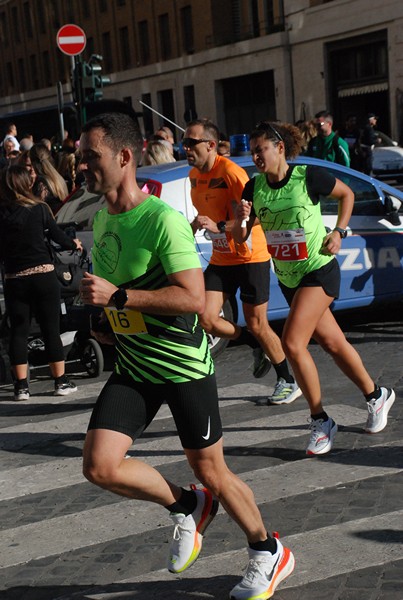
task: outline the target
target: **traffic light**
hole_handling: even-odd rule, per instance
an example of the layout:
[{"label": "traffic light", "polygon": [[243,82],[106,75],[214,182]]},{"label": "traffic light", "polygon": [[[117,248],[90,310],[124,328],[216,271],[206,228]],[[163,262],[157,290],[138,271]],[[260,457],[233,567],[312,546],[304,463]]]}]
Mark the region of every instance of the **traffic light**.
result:
[{"label": "traffic light", "polygon": [[92,67],[90,63],[83,62],[81,66],[81,80],[82,94],[83,102],[85,103],[89,102],[93,100],[94,92],[92,72]]},{"label": "traffic light", "polygon": [[88,63],[84,62],[82,64],[82,85],[84,102],[91,102],[101,100],[103,96],[103,87],[110,84],[111,82],[110,78],[102,75],[102,64],[101,66],[102,57],[98,55],[92,55]]},{"label": "traffic light", "polygon": [[111,83],[110,78],[102,75],[102,56],[93,54],[88,62],[82,61],[80,56],[75,58],[74,68],[73,68],[71,81],[72,85],[72,93],[79,117],[80,127],[86,123],[86,107],[93,103],[101,100],[103,96],[103,87]]},{"label": "traffic light", "polygon": [[110,85],[111,81],[109,77],[102,75],[102,66],[99,62],[95,62],[91,64],[92,68],[93,88],[94,89],[93,100],[96,101],[101,100],[103,96],[103,87],[109,85]]}]

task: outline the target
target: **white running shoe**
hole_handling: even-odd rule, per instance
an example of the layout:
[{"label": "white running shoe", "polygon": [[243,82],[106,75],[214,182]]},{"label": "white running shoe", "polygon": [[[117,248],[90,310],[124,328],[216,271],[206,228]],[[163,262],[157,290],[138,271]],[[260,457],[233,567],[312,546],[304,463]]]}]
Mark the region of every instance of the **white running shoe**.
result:
[{"label": "white running shoe", "polygon": [[272,395],[267,398],[267,404],[275,405],[288,404],[292,402],[303,394],[299,387],[297,383],[287,383],[285,379],[280,377],[276,383],[274,390]]},{"label": "white running shoe", "polygon": [[277,538],[277,552],[273,555],[269,552],[256,551],[249,548],[249,563],[245,574],[241,582],[234,587],[230,593],[230,600],[266,600],[272,597],[277,587],[281,581],[291,574],[294,568],[295,562],[293,554],[288,548],[284,548]]},{"label": "white running shoe", "polygon": [[54,395],[57,396],[63,396],[76,392],[78,388],[77,387],[74,383],[66,378],[65,382],[59,383],[55,383],[55,388]]},{"label": "white running shoe", "polygon": [[334,438],[338,428],[334,420],[329,417],[327,421],[320,419],[317,420],[311,419],[310,426],[311,434],[309,443],[306,449],[306,455],[319,455],[324,454],[330,451],[332,447]]},{"label": "white running shoe", "polygon": [[381,431],[386,427],[389,411],[395,400],[395,393],[393,389],[381,387],[381,394],[379,398],[371,400],[367,404],[368,410],[368,414],[365,431],[369,433],[377,433]]},{"label": "white running shoe", "polygon": [[197,559],[201,551],[204,532],[215,516],[217,512],[219,504],[217,500],[213,498],[211,492],[205,488],[200,490],[192,486],[193,491],[197,494],[197,506],[193,513],[187,516],[180,513],[169,513],[175,525],[168,562],[168,570],[173,573],[181,573],[191,566]]}]

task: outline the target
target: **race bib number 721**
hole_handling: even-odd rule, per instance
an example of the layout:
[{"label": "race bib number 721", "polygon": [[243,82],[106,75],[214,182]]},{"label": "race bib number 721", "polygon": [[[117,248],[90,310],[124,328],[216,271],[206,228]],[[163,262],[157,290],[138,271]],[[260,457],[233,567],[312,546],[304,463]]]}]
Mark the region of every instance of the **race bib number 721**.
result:
[{"label": "race bib number 721", "polygon": [[308,259],[308,254],[304,229],[299,227],[298,229],[279,231],[265,231],[268,249],[273,258],[274,259],[284,261],[300,261]]}]

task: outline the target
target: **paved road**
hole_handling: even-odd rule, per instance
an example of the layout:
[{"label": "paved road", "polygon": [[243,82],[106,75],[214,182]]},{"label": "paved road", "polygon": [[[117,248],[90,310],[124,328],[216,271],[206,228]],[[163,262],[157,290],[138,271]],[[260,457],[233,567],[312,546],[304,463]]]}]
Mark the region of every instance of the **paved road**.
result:
[{"label": "paved road", "polygon": [[[361,353],[375,380],[396,387],[397,397],[387,430],[371,437],[361,431],[366,418],[366,406],[356,389],[340,375],[328,357],[315,345],[310,346],[322,375],[325,403],[340,427],[332,454],[321,458],[306,458],[304,451],[307,440],[307,405],[303,398],[286,407],[256,407],[255,399],[268,393],[275,381],[272,371],[261,381],[251,377],[251,351],[244,347],[229,347],[216,363],[228,465],[252,486],[268,527],[278,530],[286,544],[294,550],[297,569],[275,594],[276,600],[403,600],[403,527],[402,378],[403,306],[378,312],[367,311],[341,319],[345,332]],[[178,578],[164,569],[171,529],[167,513],[155,506],[125,500],[89,485],[80,474],[80,458],[86,423],[104,377],[93,381],[84,375],[75,377],[81,388],[74,398],[54,399],[49,380],[39,378],[31,385],[35,395],[29,402],[15,404],[10,398],[11,388],[0,387],[0,599],[5,600],[40,600],[205,599],[225,600],[247,562],[242,533],[221,510],[206,536],[202,556],[190,570]],[[173,423],[164,406],[157,419],[131,452],[159,468],[164,475],[186,485],[194,480],[175,437]]]}]

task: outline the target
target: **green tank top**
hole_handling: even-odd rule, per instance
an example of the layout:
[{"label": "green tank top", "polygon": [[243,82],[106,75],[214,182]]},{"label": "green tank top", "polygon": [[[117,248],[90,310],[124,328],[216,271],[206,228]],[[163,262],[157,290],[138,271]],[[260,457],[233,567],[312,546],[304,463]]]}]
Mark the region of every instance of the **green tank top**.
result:
[{"label": "green tank top", "polygon": [[277,276],[281,283],[288,287],[293,288],[297,287],[304,275],[320,268],[335,258],[322,252],[323,239],[326,235],[326,230],[323,222],[319,203],[314,204],[308,194],[306,180],[306,165],[298,165],[293,168],[290,178],[283,186],[275,188],[268,185],[265,174],[260,174],[255,178],[253,202],[253,208],[265,232]]},{"label": "green tank top", "polygon": [[[151,196],[131,211],[115,215],[109,214],[107,208],[100,210],[94,219],[94,245],[92,251],[93,270],[95,274],[106,279],[117,286],[123,286],[128,289],[156,290],[169,285],[167,275],[189,269],[201,268],[189,222],[180,213],[155,196]],[[137,333],[121,333],[116,335],[117,361],[115,368],[117,373],[128,375],[137,381],[163,384],[169,381],[179,383],[202,378],[214,372],[206,335],[200,326],[196,314],[185,314],[176,316],[136,313],[144,328],[139,327]],[[125,329],[135,311],[112,311],[105,309],[108,315]]]}]

